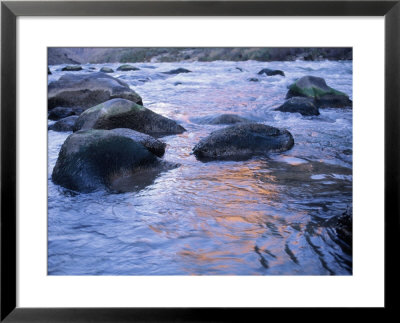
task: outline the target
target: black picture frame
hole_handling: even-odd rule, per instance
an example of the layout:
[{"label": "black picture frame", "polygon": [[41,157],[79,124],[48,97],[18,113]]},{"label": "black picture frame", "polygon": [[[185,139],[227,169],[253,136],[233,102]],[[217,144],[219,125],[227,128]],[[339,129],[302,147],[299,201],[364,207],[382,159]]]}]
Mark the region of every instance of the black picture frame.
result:
[{"label": "black picture frame", "polygon": [[[369,318],[379,317],[380,321],[390,312],[396,311],[396,296],[394,292],[399,285],[399,273],[395,272],[399,241],[399,158],[400,64],[400,0],[394,1],[120,1],[103,1],[99,2],[83,1],[64,2],[52,1],[35,2],[13,1],[5,1],[1,3],[1,295],[1,322],[177,322],[222,321],[231,322],[241,320],[250,321],[267,318],[265,311],[273,311],[277,314],[293,315],[293,310],[303,314],[306,309],[268,308],[95,308],[21,308],[16,306],[17,293],[16,288],[16,188],[16,126],[16,19],[20,16],[384,16],[385,20],[385,185],[385,308],[367,309]],[[331,318],[344,318],[336,309],[325,308]],[[347,313],[351,311],[356,309],[347,309]]]}]

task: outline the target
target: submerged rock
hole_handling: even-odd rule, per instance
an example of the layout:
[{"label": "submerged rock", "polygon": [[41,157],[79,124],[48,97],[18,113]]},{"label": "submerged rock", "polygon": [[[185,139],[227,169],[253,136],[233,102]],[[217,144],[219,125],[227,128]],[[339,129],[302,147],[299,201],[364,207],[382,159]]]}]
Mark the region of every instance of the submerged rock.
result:
[{"label": "submerged rock", "polygon": [[77,115],[72,115],[59,120],[55,123],[47,128],[50,130],[58,132],[62,132],[73,131],[73,127],[78,117]]},{"label": "submerged rock", "polygon": [[328,220],[326,224],[330,227],[333,228],[336,232],[338,237],[343,241],[351,248],[352,244],[352,231],[353,231],[352,227],[353,219],[352,210],[352,206],[349,206],[342,214],[334,216]]},{"label": "submerged rock", "polygon": [[136,174],[140,174],[140,170],[149,168],[158,169],[163,168],[163,165],[158,158],[140,143],[126,136],[113,131],[101,130],[89,130],[77,132],[69,136],[62,146],[55,166],[53,170],[52,177],[53,182],[66,188],[81,192],[89,192],[106,188],[117,190],[115,183],[122,178],[129,177],[134,180]]},{"label": "submerged rock", "polygon": [[114,73],[114,70],[112,68],[106,67],[102,67],[100,70],[100,72],[107,73]]},{"label": "submerged rock", "polygon": [[75,124],[74,131],[92,129],[104,129],[127,128],[151,135],[158,136],[183,133],[185,129],[174,121],[158,114],[146,108],[131,101],[123,99],[112,99],[84,111]]},{"label": "submerged rock", "polygon": [[266,68],[263,69],[258,72],[258,75],[266,74],[267,76],[271,76],[278,75],[285,76],[284,72],[280,70],[274,70]]},{"label": "submerged rock", "polygon": [[125,128],[117,128],[110,130],[114,133],[130,138],[135,141],[140,143],[147,149],[154,154],[159,157],[163,156],[165,152],[166,144],[155,138],[149,135],[129,129]]},{"label": "submerged rock", "polygon": [[63,68],[62,67],[62,71],[81,71],[82,69],[82,67],[80,66],[67,66]]},{"label": "submerged rock", "polygon": [[254,123],[246,123],[232,126],[212,132],[209,136],[203,139],[193,148],[193,152],[196,157],[201,160],[243,160],[259,155],[264,155],[271,152],[280,152],[288,150],[295,144],[291,133],[286,130],[282,130],[266,125]]},{"label": "submerged rock", "polygon": [[128,64],[125,64],[120,66],[116,69],[119,71],[136,71],[140,69],[138,68]]},{"label": "submerged rock", "polygon": [[48,68],[48,75],[51,75],[52,74],[49,67]]},{"label": "submerged rock", "polygon": [[84,109],[80,108],[58,107],[57,107],[49,111],[48,115],[48,119],[51,120],[59,120],[66,117],[74,115],[78,115],[82,113]]},{"label": "submerged rock", "polygon": [[223,114],[221,115],[216,117],[209,121],[208,124],[217,125],[229,124],[246,123],[250,122],[250,120],[244,118],[234,114]]},{"label": "submerged rock", "polygon": [[64,75],[58,80],[49,84],[48,89],[48,109],[50,110],[58,106],[67,107],[76,107],[87,108],[92,107],[98,104],[114,98],[123,98],[134,102],[138,104],[142,104],[142,99],[138,94],[129,88],[128,84],[107,74],[99,72],[78,75],[72,74]]},{"label": "submerged rock", "polygon": [[248,81],[253,82],[259,82],[259,79],[257,78],[249,78]]},{"label": "submerged rock", "polygon": [[177,69],[171,70],[167,72],[163,72],[161,73],[168,74],[175,74],[186,73],[190,73],[191,71],[184,68],[179,68]]},{"label": "submerged rock", "polygon": [[286,99],[297,96],[306,97],[314,99],[316,106],[321,108],[326,107],[345,107],[352,106],[352,102],[346,94],[342,92],[336,90],[328,86],[323,78],[312,76],[304,76],[289,86],[289,91],[287,92]]},{"label": "submerged rock", "polygon": [[275,109],[277,111],[295,113],[299,113],[303,115],[304,116],[317,116],[320,114],[318,109],[315,105],[313,99],[304,97],[295,97],[288,99],[284,104],[279,107]]}]

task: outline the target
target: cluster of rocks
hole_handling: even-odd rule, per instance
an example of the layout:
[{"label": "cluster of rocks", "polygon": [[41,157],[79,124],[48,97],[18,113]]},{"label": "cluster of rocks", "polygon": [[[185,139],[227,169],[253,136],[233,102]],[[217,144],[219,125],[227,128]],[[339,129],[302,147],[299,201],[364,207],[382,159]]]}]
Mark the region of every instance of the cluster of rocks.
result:
[{"label": "cluster of rocks", "polygon": [[[277,111],[295,113],[299,113],[305,116],[316,116],[320,115],[319,108],[339,108],[352,107],[352,102],[346,94],[328,86],[323,78],[308,75],[302,77],[289,86],[286,96],[286,101],[282,105],[275,109]],[[265,68],[256,73],[259,75],[274,76],[278,75],[285,76],[284,71]],[[252,77],[247,80],[251,82],[259,82],[259,78]]]},{"label": "cluster of rocks", "polygon": [[[66,74],[48,85],[48,115],[50,120],[58,120],[48,128],[55,131],[74,131],[63,144],[51,177],[55,183],[72,190],[88,192],[102,188],[118,191],[123,190],[119,185],[131,187],[140,172],[146,172],[150,169],[153,174],[176,166],[161,159],[165,152],[166,144],[157,139],[166,135],[179,134],[187,130],[175,121],[154,112],[143,106],[142,98],[124,82],[107,74],[112,72],[103,67],[101,72],[82,74]],[[227,127],[215,131],[198,142],[193,149],[193,153],[197,159],[202,161],[221,160],[244,160],[252,157],[290,150],[294,144],[293,136],[289,131],[258,123],[233,114],[225,114],[200,120],[199,124],[228,125]],[[287,101],[276,110],[287,112],[298,112],[304,115],[319,115],[318,107],[332,106],[341,107],[352,103],[345,94],[330,88],[322,78],[306,75],[291,85],[287,94]],[[257,74],[276,75],[284,76],[284,71],[264,69]],[[192,72],[182,68],[163,73],[172,75]],[[118,70],[132,70],[130,65],[121,65]]]},{"label": "cluster of rocks", "polygon": [[[137,71],[141,69],[139,68],[129,64],[123,64],[115,70],[124,72],[131,71]],[[61,71],[66,72],[74,72],[81,71],[83,70],[82,66],[78,65],[67,65],[61,69]],[[184,68],[179,68],[165,72],[161,72],[164,74],[174,75],[182,73],[190,73],[191,71]],[[113,73],[115,72],[112,68],[104,66],[99,71],[103,73]],[[97,69],[94,67],[88,67],[91,71]],[[50,69],[48,66],[48,75],[52,74]],[[146,67],[149,68],[154,68],[152,67]]]},{"label": "cluster of rocks", "polygon": [[289,86],[286,96],[287,101],[276,109],[277,111],[297,113],[300,113],[305,116],[316,116],[320,115],[319,108],[325,108],[329,107],[334,108],[339,108],[352,107],[352,102],[349,97],[349,96],[344,93],[334,89],[328,86],[323,78],[312,76],[304,76],[299,79]]},{"label": "cluster of rocks", "polygon": [[[99,72],[87,74],[67,74],[48,85],[48,109],[49,119],[59,120],[48,128],[52,131],[74,131],[63,143],[55,166],[52,175],[53,182],[66,188],[81,192],[89,192],[104,188],[114,191],[123,191],[127,186],[131,187],[140,172],[149,172],[154,174],[177,166],[161,159],[165,152],[166,144],[155,137],[181,133],[186,130],[175,121],[158,114],[144,107],[142,102],[142,98],[125,83],[104,73]],[[125,180],[129,178],[130,184]]]}]

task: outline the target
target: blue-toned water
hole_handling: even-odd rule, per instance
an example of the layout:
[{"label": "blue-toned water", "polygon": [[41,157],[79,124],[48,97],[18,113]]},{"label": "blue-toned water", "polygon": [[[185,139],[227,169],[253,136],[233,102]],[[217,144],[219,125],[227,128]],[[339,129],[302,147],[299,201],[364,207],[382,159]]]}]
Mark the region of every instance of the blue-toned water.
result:
[{"label": "blue-toned water", "polygon": [[[180,163],[180,167],[162,174],[149,185],[134,192],[115,194],[100,192],[88,194],[74,194],[52,183],[51,176],[61,145],[70,133],[49,132],[48,195],[48,274],[55,275],[307,275],[351,274],[352,262],[351,249],[326,222],[331,218],[341,214],[352,204],[352,109],[321,109],[319,117],[304,117],[298,114],[271,111],[284,102],[287,86],[300,76],[311,75],[323,77],[328,85],[352,96],[352,62],[237,62],[218,61],[209,63],[154,63],[133,64],[141,70],[129,72],[117,72],[110,75],[123,79],[143,98],[144,105],[156,112],[178,121],[188,130],[184,134],[160,138],[168,144],[164,160]],[[242,162],[200,162],[190,153],[195,144],[212,131],[224,127],[198,124],[199,118],[214,116],[222,113],[233,113],[262,123],[289,130],[293,135],[296,144],[290,151]],[[258,70],[269,67],[284,70],[286,77],[257,75]],[[188,68],[192,73],[169,75],[159,73],[180,67]],[[51,66],[53,74],[49,76],[49,82],[62,76],[61,66]],[[86,73],[89,67],[109,66],[115,69],[119,64],[85,65]],[[254,76],[260,82],[249,82]]]}]

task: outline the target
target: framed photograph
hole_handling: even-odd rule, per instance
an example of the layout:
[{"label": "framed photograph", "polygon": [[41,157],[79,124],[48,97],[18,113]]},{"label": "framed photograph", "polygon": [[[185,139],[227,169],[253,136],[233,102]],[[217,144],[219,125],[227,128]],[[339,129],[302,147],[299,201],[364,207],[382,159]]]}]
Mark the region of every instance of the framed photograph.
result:
[{"label": "framed photograph", "polygon": [[398,186],[399,58],[399,5],[398,1],[152,1],[37,2],[6,1],[1,4],[1,159],[1,321],[101,322],[154,321],[235,321],[238,313],[252,316],[274,310],[373,308],[388,311],[396,307],[390,292],[398,285],[394,262],[399,231]]}]

